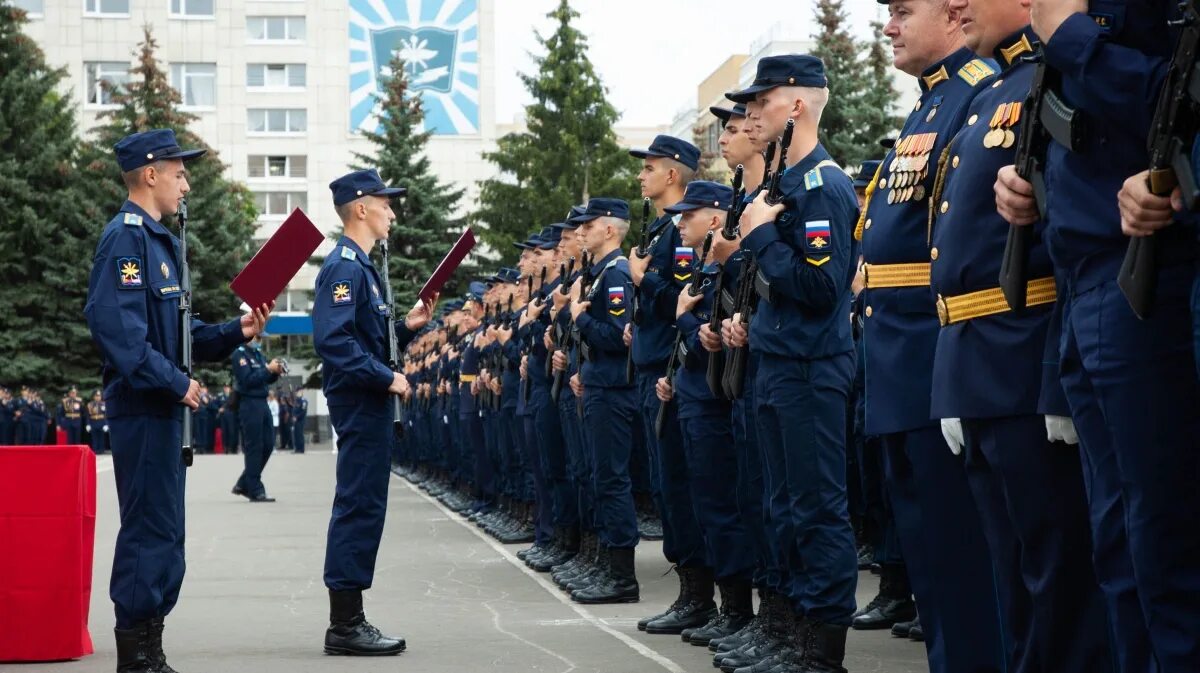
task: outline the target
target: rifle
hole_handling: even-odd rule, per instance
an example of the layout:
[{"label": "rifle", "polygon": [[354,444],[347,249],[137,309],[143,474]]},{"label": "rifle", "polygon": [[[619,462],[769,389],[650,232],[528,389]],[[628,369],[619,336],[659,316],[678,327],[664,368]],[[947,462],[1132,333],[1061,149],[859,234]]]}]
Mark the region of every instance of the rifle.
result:
[{"label": "rifle", "polygon": [[[190,381],[193,379],[193,353],[190,271],[187,255],[188,248],[186,234],[188,211],[186,199],[181,199],[179,203],[178,217],[180,246],[179,261],[180,288],[181,292],[179,305],[180,323],[180,368]],[[181,433],[181,459],[186,468],[193,464],[193,410],[185,404],[183,410]]]},{"label": "rifle", "polygon": [[760,184],[765,185],[770,183],[772,176],[771,168],[776,151],[776,143],[773,141],[768,143],[767,147],[763,154],[764,158],[764,168],[763,177]]},{"label": "rifle", "polygon": [[[1045,104],[1045,92],[1062,77],[1049,67],[1039,52],[1034,58],[1040,59],[1024,107],[1024,124],[1017,142],[1014,163],[1017,174],[1032,185],[1040,216],[1045,220],[1047,212],[1047,198],[1044,171],[1050,137],[1042,120],[1042,111]],[[1031,226],[1010,225],[999,277],[999,284],[1008,305],[1014,310],[1025,309],[1028,278],[1027,266],[1033,231]]]},{"label": "rifle", "polygon": [[[1186,0],[1179,5],[1184,17],[1170,24],[1183,28],[1158,102],[1148,142],[1150,156],[1149,189],[1157,196],[1169,196],[1178,185],[1186,207],[1190,210],[1196,209],[1198,195],[1196,178],[1191,166],[1190,150],[1200,126],[1200,79],[1197,75],[1197,51],[1200,44],[1200,0]],[[1143,320],[1149,317],[1153,307],[1157,288],[1157,260],[1158,236],[1131,237],[1118,277],[1118,285],[1136,315]]]},{"label": "rifle", "polygon": [[778,165],[771,176],[768,190],[765,198],[767,205],[776,205],[782,200],[781,185],[782,178],[787,168],[787,163],[788,148],[792,139],[795,123],[793,119],[788,119],[780,144]]},{"label": "rifle", "polygon": [[742,205],[745,195],[745,191],[743,187],[744,166],[740,163],[735,170],[732,182],[733,195],[722,232],[722,236],[726,241],[731,241],[737,238],[738,219],[742,210]]},{"label": "rifle", "polygon": [[[706,236],[699,259],[693,262],[692,275],[693,282],[688,286],[687,292],[690,297],[698,296],[703,290],[703,285],[700,277],[704,262],[710,253],[714,233],[710,230]],[[677,328],[677,333],[674,341],[665,376],[669,383],[673,388],[679,361],[679,352],[683,337],[683,330]],[[654,429],[656,438],[661,439],[666,419],[666,414],[670,401],[661,401],[656,416]]]},{"label": "rifle", "polygon": [[[555,330],[555,353],[560,351],[569,352],[571,343],[571,331],[569,327],[564,328],[561,321],[556,321]],[[556,402],[560,399],[566,371],[554,371],[552,367],[553,352],[548,358],[547,371],[553,373],[551,392],[552,399]],[[559,290],[563,295],[568,295],[570,286],[569,281],[574,271],[575,258],[571,257],[566,268],[566,274]],[[583,260],[581,258],[581,269]],[[583,253],[585,258],[587,253]]]},{"label": "rifle", "polygon": [[[640,242],[636,249],[637,256],[644,257],[648,254],[648,224],[650,213],[651,202],[649,198],[644,198],[641,227]],[[635,369],[631,342],[628,352],[625,372],[627,384],[633,384]],[[636,324],[640,324],[640,308],[638,304],[638,289],[635,285],[633,292],[634,311],[632,316]]]},{"label": "rifle", "polygon": [[[747,251],[743,258],[743,264],[738,277],[738,284],[733,308],[730,315],[741,314],[741,324],[748,324],[755,307],[755,280],[757,273],[757,260]],[[748,354],[748,346],[741,346],[730,350],[726,358],[726,363],[722,386],[726,397],[731,400],[740,398],[744,387],[745,371]]]},{"label": "rifle", "polygon": [[[579,297],[577,301],[583,303],[594,279],[590,268],[595,264],[594,256],[585,253],[581,266],[581,281]],[[576,372],[582,374],[582,352],[585,344],[582,335],[578,333],[578,327],[574,328],[576,347],[575,362]],[[576,397],[576,411],[579,419],[583,420],[583,404],[582,397]]]},{"label": "rifle", "polygon": [[[554,353],[558,352],[561,341],[561,330],[556,320],[552,325],[554,329],[554,348],[550,349],[548,352],[545,364],[545,375],[548,379],[553,378],[554,375],[552,362]],[[574,258],[570,258],[570,267],[565,264],[560,263],[560,285],[559,292],[565,294],[564,290],[568,288],[569,275],[573,272]],[[557,401],[557,395],[552,395]]]},{"label": "rifle", "polygon": [[[381,255],[381,281],[385,301],[388,307],[387,322],[388,367],[395,373],[400,369],[400,357],[396,334],[394,313],[395,309],[389,273],[389,247],[387,239],[382,239],[380,243]],[[393,431],[396,438],[403,438],[404,430],[400,394],[391,394],[391,401],[393,420]]]}]

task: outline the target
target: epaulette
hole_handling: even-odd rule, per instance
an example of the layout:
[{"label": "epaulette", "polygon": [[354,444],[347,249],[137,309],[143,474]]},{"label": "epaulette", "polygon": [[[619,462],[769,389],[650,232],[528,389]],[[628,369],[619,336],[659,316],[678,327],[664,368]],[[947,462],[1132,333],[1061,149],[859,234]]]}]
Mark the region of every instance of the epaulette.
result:
[{"label": "epaulette", "polygon": [[357,256],[355,252],[346,246],[341,246],[341,257],[345,259],[352,260],[356,260]]},{"label": "epaulette", "polygon": [[963,66],[958,72],[957,75],[973,87],[988,77],[996,73],[996,70],[987,62],[981,59],[974,59]]},{"label": "epaulette", "polygon": [[818,167],[813,169],[804,175],[804,180],[806,191],[810,191],[823,186],[823,179],[821,175],[820,168]]},{"label": "epaulette", "polygon": [[140,215],[133,213],[125,213],[123,220],[124,224],[136,226],[143,226],[143,219]]}]

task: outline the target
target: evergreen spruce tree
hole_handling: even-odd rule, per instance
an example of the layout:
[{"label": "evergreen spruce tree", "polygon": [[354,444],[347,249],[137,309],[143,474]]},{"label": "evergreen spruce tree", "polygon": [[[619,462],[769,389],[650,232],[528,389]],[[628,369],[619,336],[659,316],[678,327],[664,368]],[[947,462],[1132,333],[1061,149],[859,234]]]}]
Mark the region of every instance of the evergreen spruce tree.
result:
[{"label": "evergreen spruce tree", "polygon": [[80,178],[74,168],[78,145],[72,101],[59,93],[66,71],[49,67],[39,46],[22,32],[25,13],[0,0],[0,325],[0,383],[14,388],[26,384],[42,389],[50,410],[67,386],[76,384],[84,394],[99,383],[96,355],[83,314],[92,252],[90,245],[103,223],[85,218],[79,193]]},{"label": "evergreen spruce tree", "polygon": [[[865,96],[864,113],[868,139],[878,140],[897,133],[904,119],[895,114],[897,93],[893,84],[892,71],[892,60],[887,39],[883,32],[885,25],[877,20],[871,23],[873,38],[867,49],[864,66],[869,78],[869,84]],[[877,144],[869,149],[864,159],[882,158],[885,152]]]},{"label": "evergreen spruce tree", "polygon": [[878,139],[868,138],[863,118],[871,112],[866,107],[865,94],[869,85],[867,77],[860,64],[861,47],[851,34],[843,0],[816,0],[814,10],[819,29],[815,37],[816,45],[812,53],[824,61],[829,84],[829,101],[821,120],[820,131],[821,141],[836,162],[845,167],[859,164],[868,154],[868,145]]},{"label": "evergreen spruce tree", "polygon": [[[191,191],[187,198],[189,207],[188,242],[194,313],[207,322],[221,322],[238,315],[241,301],[228,289],[228,283],[248,260],[257,215],[252,193],[243,185],[223,178],[225,167],[217,153],[187,127],[198,117],[178,110],[182,101],[156,57],[157,44],[148,25],[137,51],[137,61],[128,84],[111,92],[116,108],[100,113],[104,123],[94,129],[92,140],[84,145],[79,163],[87,193],[82,204],[88,220],[94,226],[90,243],[93,248],[104,223],[113,217],[125,199],[126,193],[112,147],[117,141],[129,134],[154,128],[172,128],[182,147],[208,149],[204,156],[187,163]],[[200,368],[201,373],[215,382],[228,380],[229,368],[217,365]],[[171,217],[165,225],[175,230],[176,224]]]},{"label": "evergreen spruce tree", "polygon": [[481,182],[480,207],[471,219],[482,224],[480,235],[494,250],[507,252],[512,242],[523,239],[531,230],[560,220],[570,207],[592,196],[609,196],[640,202],[640,193],[635,178],[641,164],[617,143],[613,127],[620,115],[608,101],[607,92],[588,57],[586,38],[571,22],[579,16],[565,0],[560,0],[556,9],[547,15],[558,23],[550,37],[537,36],[546,53],[536,59],[537,73],[520,77],[535,102],[525,108],[528,131],[509,134],[499,139],[497,149],[483,156],[498,167],[500,176]]}]

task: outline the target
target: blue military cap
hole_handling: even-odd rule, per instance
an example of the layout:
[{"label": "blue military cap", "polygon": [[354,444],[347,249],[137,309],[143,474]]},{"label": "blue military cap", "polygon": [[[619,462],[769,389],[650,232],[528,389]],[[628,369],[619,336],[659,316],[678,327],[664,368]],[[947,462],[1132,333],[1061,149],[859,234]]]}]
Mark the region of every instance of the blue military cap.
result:
[{"label": "blue military cap", "polygon": [[483,296],[487,289],[487,287],[485,283],[481,281],[473,281],[469,283],[467,294],[463,298],[464,304],[468,301],[478,301],[482,300]]},{"label": "blue military cap", "polygon": [[550,250],[556,248],[561,240],[563,230],[555,224],[543,229],[540,235],[542,242],[538,247],[543,250]]},{"label": "blue military cap", "polygon": [[513,242],[514,247],[523,250],[538,248],[541,245],[542,241],[540,233],[533,233],[524,241]]},{"label": "blue military cap", "polygon": [[366,169],[349,173],[331,182],[329,186],[332,192],[334,205],[340,206],[367,195],[386,197],[403,195],[407,190],[402,187],[387,187],[375,169]]},{"label": "blue military cap", "polygon": [[520,272],[516,269],[508,267],[502,267],[498,272],[488,279],[492,283],[517,283],[520,277]]},{"label": "blue military cap", "polygon": [[727,93],[726,98],[738,103],[745,103],[753,101],[758,93],[782,86],[794,86],[824,88],[828,85],[823,62],[818,58],[810,55],[792,54],[787,55],[763,57],[757,64],[756,76],[750,87],[740,91]]},{"label": "blue military cap", "polygon": [[853,181],[853,188],[866,188],[874,177],[881,163],[881,160],[867,160],[862,163],[856,176]]},{"label": "blue military cap", "polygon": [[153,129],[146,131],[132,134],[117,142],[113,147],[122,172],[132,171],[156,161],[174,159],[186,161],[203,156],[207,149],[193,149],[185,150],[180,147],[172,129]]},{"label": "blue military cap", "polygon": [[739,103],[732,108],[725,108],[717,106],[709,106],[710,113],[722,120],[722,122],[727,123],[731,117],[747,117],[746,108],[744,104]]},{"label": "blue military cap", "polygon": [[647,149],[643,150],[634,149],[629,151],[630,155],[639,158],[655,157],[673,159],[694,170],[699,167],[700,149],[691,143],[672,136],[659,134],[653,141]]},{"label": "blue military cap", "polygon": [[631,219],[627,202],[621,199],[599,197],[590,199],[583,213],[572,217],[569,221],[577,225],[589,222],[600,217],[614,217],[625,220]]},{"label": "blue military cap", "polygon": [[715,208],[727,210],[733,197],[733,189],[726,185],[709,181],[693,181],[687,185],[683,199],[679,202],[664,209],[667,213],[676,214],[703,208]]}]

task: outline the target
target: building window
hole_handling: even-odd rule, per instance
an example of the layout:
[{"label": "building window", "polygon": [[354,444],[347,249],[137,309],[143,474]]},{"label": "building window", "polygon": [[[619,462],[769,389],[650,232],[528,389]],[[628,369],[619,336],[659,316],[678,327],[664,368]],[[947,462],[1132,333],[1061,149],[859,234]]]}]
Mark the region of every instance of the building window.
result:
[{"label": "building window", "polygon": [[290,214],[294,208],[307,208],[307,192],[255,192],[255,202],[260,216],[285,216]]},{"label": "building window", "polygon": [[724,125],[720,122],[709,124],[706,130],[705,138],[707,146],[704,151],[711,154],[719,154],[720,150],[719,141],[724,129]]},{"label": "building window", "polygon": [[307,178],[306,163],[306,156],[302,155],[285,156],[281,155],[249,155],[248,160],[248,178]]},{"label": "building window", "polygon": [[35,17],[42,16],[44,12],[44,0],[15,0],[14,4],[17,8],[25,11],[29,17]]},{"label": "building window", "polygon": [[247,127],[249,133],[265,133],[269,134],[302,133],[306,132],[306,109],[247,109],[248,122]]},{"label": "building window", "polygon": [[130,13],[130,0],[84,0],[84,8],[85,14],[95,16],[104,16],[108,15],[125,17]]},{"label": "building window", "polygon": [[306,34],[306,25],[304,17],[285,16],[274,16],[272,17],[248,17],[246,21],[247,31],[247,39],[251,41],[268,41],[275,42],[288,41],[295,42],[304,41]]},{"label": "building window", "polygon": [[215,88],[216,65],[209,63],[176,63],[171,65],[171,83],[180,93],[185,107],[202,108],[210,108],[215,106]]},{"label": "building window", "polygon": [[173,17],[196,17],[211,18],[215,16],[214,11],[214,0],[170,0],[170,12]]},{"label": "building window", "polygon": [[306,64],[247,64],[247,88],[252,89],[270,89],[274,90],[293,89],[304,89],[306,85]]},{"label": "building window", "polygon": [[130,66],[125,62],[88,62],[84,64],[86,83],[86,100],[88,105],[99,106],[113,105],[112,98],[113,92],[128,83]]}]

